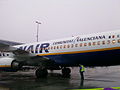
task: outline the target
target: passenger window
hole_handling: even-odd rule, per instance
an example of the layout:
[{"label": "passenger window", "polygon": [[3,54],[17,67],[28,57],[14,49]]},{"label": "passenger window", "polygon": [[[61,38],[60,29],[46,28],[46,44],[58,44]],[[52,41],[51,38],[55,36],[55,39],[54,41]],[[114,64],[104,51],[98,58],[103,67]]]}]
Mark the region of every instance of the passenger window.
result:
[{"label": "passenger window", "polygon": [[4,52],[3,55],[4,56],[5,56]]},{"label": "passenger window", "polygon": [[8,56],[9,56],[9,54],[5,54]]},{"label": "passenger window", "polygon": [[109,36],[109,40],[111,37],[112,36]]},{"label": "passenger window", "polygon": [[54,46],[54,49],[56,49],[56,46]]},{"label": "passenger window", "polygon": [[75,44],[75,47],[78,47],[78,44]]},{"label": "passenger window", "polygon": [[107,40],[107,44],[110,44],[110,40]]},{"label": "passenger window", "polygon": [[70,48],[70,45],[67,45],[67,48]]},{"label": "passenger window", "polygon": [[62,49],[62,45],[60,45],[60,49]]},{"label": "passenger window", "polygon": [[96,42],[93,42],[93,45],[96,45]]},{"label": "passenger window", "polygon": [[57,49],[59,49],[59,46],[57,46]]},{"label": "passenger window", "polygon": [[74,44],[71,44],[71,48],[75,47],[74,46]]},{"label": "passenger window", "polygon": [[91,46],[91,42],[90,43],[89,41],[88,46]]},{"label": "passenger window", "polygon": [[64,45],[64,48],[66,48],[66,45]]},{"label": "passenger window", "polygon": [[99,42],[98,40],[97,45],[100,45],[100,41]]},{"label": "passenger window", "polygon": [[118,43],[120,43],[120,39],[118,39]]},{"label": "passenger window", "polygon": [[118,39],[120,36],[118,35],[117,36]]},{"label": "passenger window", "polygon": [[80,47],[82,47],[82,43],[80,43]]},{"label": "passenger window", "polygon": [[102,41],[103,46],[105,43],[105,41]]},{"label": "passenger window", "polygon": [[52,45],[51,47],[51,51],[53,49]]},{"label": "passenger window", "polygon": [[84,43],[84,46],[87,46],[87,43]]},{"label": "passenger window", "polygon": [[48,51],[50,48],[51,47],[48,47]]},{"label": "passenger window", "polygon": [[115,44],[117,42],[114,40],[112,40],[112,44]]},{"label": "passenger window", "polygon": [[112,38],[115,38],[115,35],[112,35]]}]

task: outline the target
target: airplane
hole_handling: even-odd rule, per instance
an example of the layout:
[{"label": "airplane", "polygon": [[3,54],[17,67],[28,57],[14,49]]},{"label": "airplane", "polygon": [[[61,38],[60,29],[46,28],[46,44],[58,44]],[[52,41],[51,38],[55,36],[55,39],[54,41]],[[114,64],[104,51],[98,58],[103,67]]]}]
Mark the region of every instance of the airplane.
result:
[{"label": "airplane", "polygon": [[114,30],[116,31],[103,32],[91,34],[84,35],[80,35],[72,37],[54,40],[46,41],[42,42],[38,42],[26,44],[20,43],[22,44],[16,45],[9,45],[5,43],[0,42],[0,48],[1,52],[7,52],[11,53],[10,56],[4,57],[3,55],[1,58],[0,65],[2,68],[1,63],[2,63],[3,67],[5,67],[6,62],[3,63],[2,62],[6,60],[6,57],[9,62],[11,62],[7,65],[10,67],[14,70],[16,71],[20,69],[23,66],[34,66],[38,67],[35,72],[36,77],[38,78],[45,77],[48,75],[48,71],[46,70],[62,70],[62,74],[65,75],[70,75],[71,71],[72,70],[68,67],[75,67],[80,65],[78,64],[81,64],[87,67],[103,66],[107,66],[120,65],[119,59],[120,53],[120,30]]}]

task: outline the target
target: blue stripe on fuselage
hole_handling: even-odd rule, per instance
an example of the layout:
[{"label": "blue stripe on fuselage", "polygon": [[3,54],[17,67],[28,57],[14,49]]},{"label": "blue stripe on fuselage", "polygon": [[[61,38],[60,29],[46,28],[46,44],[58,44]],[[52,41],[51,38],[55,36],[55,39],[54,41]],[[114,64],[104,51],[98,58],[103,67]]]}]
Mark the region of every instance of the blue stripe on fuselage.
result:
[{"label": "blue stripe on fuselage", "polygon": [[116,49],[114,50],[98,51],[94,52],[80,53],[72,54],[68,54],[54,55],[44,56],[47,57],[55,61],[57,64],[65,66],[75,66],[79,64],[79,63],[84,65],[87,66],[107,66],[114,65],[118,65],[120,64],[119,61],[120,53],[120,49]]}]

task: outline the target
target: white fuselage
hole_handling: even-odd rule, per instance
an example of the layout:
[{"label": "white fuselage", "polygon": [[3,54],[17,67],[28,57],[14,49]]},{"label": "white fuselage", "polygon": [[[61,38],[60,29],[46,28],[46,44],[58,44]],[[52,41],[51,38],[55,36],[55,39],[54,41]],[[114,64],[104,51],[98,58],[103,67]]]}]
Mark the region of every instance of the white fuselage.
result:
[{"label": "white fuselage", "polygon": [[[52,55],[67,54],[79,53],[92,52],[96,51],[109,50],[116,49],[120,47],[120,30],[118,31],[105,32],[94,34],[82,35],[68,38],[55,40],[47,41],[43,42],[39,42],[27,44],[15,46],[14,47],[23,49],[24,50],[29,51],[31,53],[42,56]],[[41,48],[42,50],[40,53]]]},{"label": "white fuselage", "polygon": [[[24,50],[30,53],[34,56],[41,56],[49,58],[49,59],[54,61],[57,65],[70,66],[75,66],[80,63],[81,64],[88,66],[105,66],[114,65],[118,65],[120,64],[118,60],[120,51],[120,30],[115,31],[105,32],[100,33],[84,35],[81,35],[68,38],[53,40],[49,41],[39,42],[32,43],[19,45],[13,46],[11,47],[18,49]],[[0,60],[1,66],[4,65],[10,65],[11,63],[14,59],[15,58],[11,57],[7,56],[6,59],[7,61],[2,62],[5,58],[4,56],[0,56],[1,57]],[[7,58],[8,57],[10,58],[10,60]],[[13,56],[12,53],[11,56]]]}]

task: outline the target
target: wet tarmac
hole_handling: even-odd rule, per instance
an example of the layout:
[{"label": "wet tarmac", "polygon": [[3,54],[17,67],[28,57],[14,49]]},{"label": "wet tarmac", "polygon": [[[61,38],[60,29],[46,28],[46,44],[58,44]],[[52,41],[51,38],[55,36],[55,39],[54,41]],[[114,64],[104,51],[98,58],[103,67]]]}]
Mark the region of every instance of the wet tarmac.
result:
[{"label": "wet tarmac", "polygon": [[41,79],[37,79],[34,74],[34,72],[33,70],[25,72],[21,71],[17,72],[0,72],[0,90],[63,90],[70,89],[91,88],[103,88],[116,87],[120,87],[120,66],[114,66],[110,67],[103,67],[91,68],[87,68],[85,74],[85,80],[83,81],[80,80],[79,69],[80,68],[71,68],[72,70],[71,76],[66,78],[62,76],[60,71],[54,71],[53,73],[49,73],[48,77],[46,78]]}]

